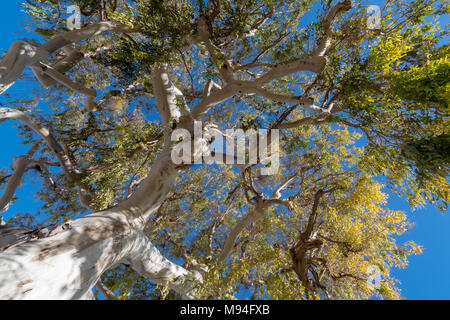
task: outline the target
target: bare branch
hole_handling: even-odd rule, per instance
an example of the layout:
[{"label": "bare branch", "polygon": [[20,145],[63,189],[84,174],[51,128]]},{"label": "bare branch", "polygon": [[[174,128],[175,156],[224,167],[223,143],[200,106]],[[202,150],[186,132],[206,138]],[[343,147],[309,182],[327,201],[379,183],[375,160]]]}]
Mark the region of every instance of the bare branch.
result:
[{"label": "bare branch", "polygon": [[219,72],[225,81],[229,83],[233,81],[233,74],[231,70],[233,69],[231,63],[226,59],[225,55],[221,52],[219,48],[214,45],[211,40],[210,37],[207,24],[204,18],[200,18],[198,21],[198,32],[201,40],[204,44],[209,53],[210,57],[213,62],[218,68]]},{"label": "bare branch", "polygon": [[249,226],[249,225],[263,217],[267,209],[267,208],[262,198],[249,213],[249,214],[237,223],[228,235],[226,240],[222,251],[218,258],[218,263],[223,264],[227,259],[233,249],[238,238],[242,231]]},{"label": "bare branch", "polygon": [[152,82],[154,90],[156,101],[156,105],[159,113],[162,119],[164,127],[165,125],[166,127],[170,119],[178,120],[181,115],[181,111],[177,102],[178,98],[184,99],[182,92],[178,88],[177,89],[169,78],[169,77],[164,65],[158,65],[152,72]]},{"label": "bare branch", "polygon": [[211,79],[208,80],[203,93],[205,98],[211,95],[211,92],[213,87],[219,90],[223,89]]},{"label": "bare branch", "polygon": [[11,201],[14,196],[28,165],[32,161],[32,157],[39,147],[39,143],[35,143],[31,148],[27,154],[27,155],[14,158],[14,163],[12,166],[14,172],[9,180],[7,185],[3,194],[0,198],[0,213],[5,212],[8,208]]},{"label": "bare branch", "polygon": [[26,156],[22,156],[14,159],[14,163],[13,166],[14,172],[9,180],[7,185],[3,194],[0,198],[0,213],[4,212],[8,209],[10,201],[12,200],[26,170],[26,168],[29,163],[29,158]]},{"label": "bare branch", "polygon": [[281,197],[281,191],[285,189],[287,187],[294,181],[298,174],[298,172],[290,177],[283,183],[273,192],[272,199],[280,199]]},{"label": "bare branch", "polygon": [[238,93],[238,88],[235,84],[231,84],[224,87],[220,90],[208,96],[204,96],[202,100],[198,104],[192,108],[191,116],[195,119],[201,119],[205,115],[209,108],[218,104],[230,98],[234,95]]},{"label": "bare branch", "polygon": [[315,116],[311,116],[299,119],[291,122],[287,122],[281,123],[276,124],[274,128],[283,129],[289,129],[294,128],[305,125],[317,125],[321,124],[326,123],[326,118],[331,115],[338,113],[346,109],[348,107],[341,105],[336,106],[336,105],[340,96],[341,95],[337,94],[331,100],[326,109],[318,107],[318,111],[314,108],[313,110],[322,114]]},{"label": "bare branch", "polygon": [[258,85],[262,85],[272,81],[286,76],[296,72],[303,71],[308,71],[316,73],[321,73],[325,67],[326,63],[326,58],[319,56],[315,56],[305,59],[296,59],[286,63],[281,63],[276,65],[268,72],[254,81],[254,83]]},{"label": "bare branch", "polygon": [[[72,69],[75,65],[77,63],[84,57],[84,54],[75,49],[70,45],[63,48],[66,54],[66,56],[52,65],[52,68],[58,72],[63,74],[68,71]],[[45,87],[50,87],[56,85],[57,81],[51,77],[45,74],[40,73],[34,73],[40,83]]]}]

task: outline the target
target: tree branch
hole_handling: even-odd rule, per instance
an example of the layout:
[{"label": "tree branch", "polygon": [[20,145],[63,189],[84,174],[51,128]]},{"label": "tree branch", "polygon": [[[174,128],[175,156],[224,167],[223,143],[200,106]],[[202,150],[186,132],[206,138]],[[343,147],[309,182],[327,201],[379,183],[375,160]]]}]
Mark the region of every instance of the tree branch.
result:
[{"label": "tree branch", "polygon": [[248,94],[256,94],[260,96],[265,97],[271,100],[288,103],[294,103],[307,106],[311,108],[319,108],[314,106],[314,99],[310,98],[306,98],[302,96],[290,96],[279,94],[273,93],[261,87],[253,86],[244,86],[241,91]]},{"label": "tree branch", "polygon": [[33,119],[22,111],[9,108],[0,108],[0,121],[8,119],[13,119],[22,122],[42,138],[48,146],[55,154],[68,179],[78,185],[79,189],[80,202],[87,208],[90,209],[89,203],[92,196],[90,188],[79,184],[76,179],[81,173],[72,162],[64,150],[53,135],[51,134],[50,130],[37,121]]},{"label": "tree branch", "polygon": [[320,200],[325,193],[324,191],[320,189],[316,192],[314,196],[314,200],[311,213],[308,222],[306,229],[302,234],[302,240],[307,241],[310,237],[312,233],[316,221],[317,215],[317,211],[320,201]]},{"label": "tree branch", "polygon": [[101,293],[109,300],[117,300],[117,299],[113,292],[103,283],[102,279],[99,279],[97,283],[96,282],[96,286],[100,293]]},{"label": "tree branch", "polygon": [[32,160],[31,158],[36,151],[40,144],[34,144],[30,150],[27,155],[18,157],[19,158],[14,158],[14,162],[13,167],[14,172],[9,180],[7,185],[3,194],[0,198],[0,213],[5,212],[8,208],[11,201],[14,196],[28,165]]},{"label": "tree branch", "polygon": [[286,63],[282,63],[275,65],[272,69],[262,76],[253,81],[258,85],[262,85],[281,78],[296,72],[303,71],[308,71],[313,72],[318,74],[322,72],[326,65],[326,58],[319,56],[315,56],[305,59],[296,59]]},{"label": "tree branch", "polygon": [[181,115],[181,111],[179,105],[177,103],[177,99],[182,99],[184,105],[184,98],[182,92],[177,88],[175,86],[169,78],[168,74],[164,65],[158,65],[152,72],[152,81],[156,103],[157,109],[162,119],[164,126],[167,126],[170,119],[177,121]]},{"label": "tree branch", "polygon": [[106,31],[112,31],[129,33],[134,31],[124,24],[111,21],[104,21],[91,24],[83,28],[63,33],[56,36],[41,46],[37,48],[25,42],[16,42],[12,44],[6,55],[0,63],[0,94],[6,91],[20,76],[25,67],[35,65],[46,57],[67,46],[94,36]]},{"label": "tree branch", "polygon": [[352,5],[350,0],[344,0],[333,7],[328,14],[325,19],[323,23],[323,33],[322,38],[313,55],[316,56],[324,56],[327,50],[331,43],[332,37],[332,33],[331,26],[332,24],[340,13],[345,12],[350,10]]},{"label": "tree branch", "polygon": [[14,159],[14,165],[13,163],[14,172],[9,180],[7,185],[3,194],[0,198],[0,213],[5,212],[8,208],[11,201],[14,196],[17,189],[26,170],[26,168],[29,163],[29,158],[26,156],[22,156]]},{"label": "tree branch", "polygon": [[222,251],[218,258],[218,263],[223,264],[227,259],[234,247],[237,239],[243,230],[249,226],[249,225],[263,217],[267,209],[266,203],[264,203],[264,200],[260,199],[260,201],[256,203],[255,207],[250,211],[250,213],[241,220],[234,227],[228,235],[226,240]]},{"label": "tree branch", "polygon": [[212,94],[207,96],[204,96],[202,100],[198,104],[192,108],[191,116],[195,119],[201,119],[205,115],[209,108],[218,104],[230,98],[238,92],[238,87],[233,83],[226,86]]},{"label": "tree branch", "polygon": [[143,229],[149,217],[158,209],[165,199],[179,172],[179,167],[172,162],[171,157],[172,146],[171,137],[172,128],[169,127],[169,122],[172,121],[181,127],[186,126],[190,129],[191,123],[180,123],[181,118],[181,112],[177,99],[184,99],[180,90],[176,88],[170,80],[164,65],[159,65],[152,71],[152,80],[157,109],[162,119],[165,130],[164,141],[164,148],[156,159],[151,169],[149,174],[140,184],[132,195],[128,198],[119,203],[119,207],[129,211],[131,215],[139,217]]},{"label": "tree branch", "polygon": [[233,80],[232,66],[230,62],[226,60],[225,55],[221,52],[219,48],[214,45],[211,40],[210,37],[207,24],[204,18],[200,18],[198,21],[198,27],[197,29],[201,40],[204,44],[206,48],[209,53],[210,57],[213,62],[218,68],[219,72],[223,78],[227,82],[232,82]]},{"label": "tree branch", "polygon": [[[58,72],[62,74],[72,69],[75,65],[77,63],[84,57],[84,54],[73,48],[69,45],[61,49],[66,52],[66,56],[52,65],[51,67]],[[45,74],[40,73],[34,73],[40,83],[45,87],[50,87],[56,85],[57,81],[51,77]]]}]

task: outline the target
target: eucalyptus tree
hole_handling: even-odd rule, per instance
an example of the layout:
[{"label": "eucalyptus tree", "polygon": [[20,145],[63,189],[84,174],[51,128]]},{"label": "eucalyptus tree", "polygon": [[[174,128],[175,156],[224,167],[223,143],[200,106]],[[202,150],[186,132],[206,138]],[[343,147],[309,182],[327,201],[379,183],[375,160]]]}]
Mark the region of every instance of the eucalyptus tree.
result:
[{"label": "eucalyptus tree", "polygon": [[[303,0],[276,1],[104,0],[100,1],[30,0],[22,4],[29,16],[27,27],[35,36],[13,43],[0,62],[0,90],[3,95],[0,120],[17,121],[17,132],[31,151],[14,159],[12,173],[2,170],[0,208],[7,220],[0,227],[0,297],[4,299],[78,299],[98,297],[100,291],[108,299],[241,298],[292,299],[397,298],[401,295],[390,272],[392,267],[406,267],[408,255],[420,253],[421,247],[411,241],[399,244],[396,237],[410,227],[405,213],[389,209],[388,190],[407,198],[413,208],[430,202],[445,210],[448,197],[449,139],[447,121],[449,106],[449,50],[446,31],[439,28],[439,16],[450,13],[448,3],[431,0],[414,1],[386,0],[377,11],[366,10],[370,3]],[[234,165],[219,161],[213,164],[174,163],[172,155],[183,142],[172,138],[177,129],[192,133],[199,122],[202,135],[193,142],[203,147],[193,157],[214,150],[216,159],[223,156],[220,144],[207,137],[213,133],[226,136],[226,128],[280,130],[279,169],[272,175],[261,174],[270,161]],[[43,206],[31,214],[8,215],[8,208],[16,205],[15,190],[32,179],[40,181],[41,188],[34,194]],[[80,28],[68,29],[67,7],[76,5],[81,15]],[[10,94],[13,83],[27,80],[30,89],[27,96]],[[378,286],[371,285],[374,269],[380,273]]]}]

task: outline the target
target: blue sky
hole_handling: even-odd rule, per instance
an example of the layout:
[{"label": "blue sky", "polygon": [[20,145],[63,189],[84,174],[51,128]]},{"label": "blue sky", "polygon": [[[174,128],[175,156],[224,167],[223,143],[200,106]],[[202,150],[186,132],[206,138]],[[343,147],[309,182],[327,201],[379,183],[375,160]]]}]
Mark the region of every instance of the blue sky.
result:
[{"label": "blue sky", "polygon": [[[391,209],[408,211],[409,220],[416,225],[398,239],[402,242],[413,240],[424,247],[424,252],[420,255],[411,257],[409,267],[405,270],[397,269],[393,271],[400,283],[402,294],[406,299],[450,299],[450,215],[444,215],[431,206],[411,212],[407,202],[395,196],[391,196],[390,203]],[[7,50],[14,41],[25,36],[24,23],[25,15],[21,12],[20,1],[10,0],[2,2],[2,9],[0,13],[0,27],[3,32],[0,38],[0,50]],[[0,156],[0,168],[8,169],[12,162],[13,157],[23,155],[28,151],[27,147],[23,146],[17,137],[13,122],[0,123],[0,135],[2,139],[2,152]],[[19,189],[18,196],[19,200],[9,210],[7,215],[19,213],[34,213],[38,205],[32,193],[39,188],[39,181],[34,182],[28,176],[23,186]],[[17,82],[7,93],[18,95],[26,91],[30,80]],[[1,96],[0,101],[4,101]],[[372,1],[376,3],[380,1]]]}]

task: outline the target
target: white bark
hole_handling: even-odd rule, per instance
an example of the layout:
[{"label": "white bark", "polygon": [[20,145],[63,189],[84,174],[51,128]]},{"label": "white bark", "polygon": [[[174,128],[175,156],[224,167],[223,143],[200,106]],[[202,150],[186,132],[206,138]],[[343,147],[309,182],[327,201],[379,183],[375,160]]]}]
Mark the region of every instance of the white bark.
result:
[{"label": "white bark", "polygon": [[331,10],[330,10],[325,19],[322,26],[323,32],[322,39],[317,47],[314,52],[314,56],[320,57],[321,56],[325,56],[327,50],[331,43],[332,37],[332,33],[331,26],[332,24],[340,13],[348,11],[351,9],[351,0],[345,0],[335,5]]},{"label": "white bark", "polygon": [[[27,155],[14,158],[14,162],[12,168],[14,171],[8,182],[3,194],[0,198],[0,214],[4,212],[8,209],[10,203],[15,194],[17,189],[21,182],[23,176],[26,171],[28,164],[32,161],[32,157],[39,147],[39,143],[35,143],[31,148]],[[1,115],[0,118],[1,121]]]},{"label": "white bark", "polygon": [[191,273],[165,259],[159,252],[145,237],[142,230],[149,215],[159,208],[176,176],[177,172],[166,157],[168,153],[163,151],[152,168],[149,176],[133,196],[118,206],[107,211],[98,213],[70,222],[51,232],[43,239],[29,240],[24,243],[11,247],[0,253],[0,299],[80,299],[86,297],[104,272],[120,262],[127,261],[134,269],[154,282],[169,281],[171,287],[187,298],[193,298],[191,280],[187,281],[189,285],[185,286],[185,278],[194,279]]},{"label": "white bark", "polygon": [[181,113],[177,104],[177,99],[182,93],[177,89],[169,79],[168,75],[164,67],[160,66],[152,72],[152,77],[155,95],[158,111],[161,117],[166,130],[165,137],[165,147],[158,156],[153,165],[148,176],[142,181],[133,195],[121,203],[119,206],[130,212],[132,216],[139,216],[144,225],[148,219],[160,206],[166,197],[171,187],[179,173],[179,168],[173,163],[171,158],[172,144],[170,140],[170,131],[167,126],[170,119],[176,122],[179,121]]},{"label": "white bark", "polygon": [[246,216],[235,225],[228,235],[221,253],[218,259],[219,264],[225,263],[228,257],[232,251],[234,247],[239,236],[242,232],[245,229],[253,223],[257,221],[264,216],[265,212],[266,212],[267,208],[266,204],[262,201],[254,207]]},{"label": "white bark", "polygon": [[26,168],[29,163],[29,159],[25,156],[20,156],[22,157],[15,158],[13,166],[14,168],[14,172],[9,180],[7,185],[3,194],[0,198],[0,213],[6,211],[8,207],[10,202],[14,196],[17,189],[25,172]]},{"label": "white bark", "polygon": [[[0,253],[0,299],[81,299],[91,297],[91,291],[102,273],[119,263],[126,261],[150,280],[158,282],[169,281],[169,285],[187,298],[194,298],[192,282],[199,277],[165,259],[153,245],[146,239],[142,231],[150,215],[156,211],[166,197],[179,171],[171,160],[171,143],[168,143],[155,161],[148,176],[139,186],[134,194],[117,206],[107,211],[93,214],[64,225],[65,230],[52,231],[42,239],[37,239],[31,235],[25,237],[23,243],[17,243]],[[23,112],[5,107],[0,112],[0,120],[11,119],[22,121],[37,133],[56,154],[65,172],[70,176],[79,173],[49,130]],[[181,115],[177,105],[177,98],[181,93],[170,81],[165,69],[157,69],[153,74],[157,104],[163,120],[173,119],[177,121]]]},{"label": "white bark", "polygon": [[177,265],[166,259],[152,243],[147,239],[143,233],[137,234],[135,245],[135,250],[127,259],[127,261],[133,269],[150,281],[163,285],[167,285],[172,289],[181,294],[184,299],[194,299],[196,296],[196,292],[195,288],[196,284],[202,281],[201,275],[197,272],[191,272],[182,267]]},{"label": "white bark", "polygon": [[[27,115],[22,111],[9,108],[0,108],[0,122],[4,120],[11,119],[19,121],[27,125],[32,130],[42,138],[42,139],[55,154],[68,179],[71,181],[75,181],[80,172],[72,162],[51,132],[43,124]],[[85,207],[89,209],[89,201],[84,200],[91,197],[90,192],[87,186],[79,185],[79,189],[80,201]]]},{"label": "white bark", "polygon": [[235,225],[226,238],[224,246],[220,255],[218,259],[219,264],[225,263],[233,249],[240,234],[248,227],[253,223],[264,217],[269,207],[274,204],[281,204],[289,206],[290,205],[280,199],[281,197],[281,191],[288,187],[297,176],[297,174],[290,177],[284,182],[276,188],[272,195],[271,199],[266,199],[258,196],[258,199],[254,202],[254,206],[248,214]]},{"label": "white bark", "polygon": [[[67,55],[59,61],[52,65],[53,69],[62,74],[63,74],[73,68],[76,63],[81,60],[84,56],[82,53],[74,49],[69,46],[63,48]],[[49,76],[40,72],[35,72],[32,67],[33,72],[40,83],[45,87],[50,87],[58,83],[57,81]]]},{"label": "white bark", "polygon": [[52,231],[49,237],[27,242],[7,249],[0,253],[0,299],[81,299],[89,293],[103,272],[121,261],[133,246],[133,231],[130,223],[123,214],[107,212],[92,215],[67,223],[59,229]]},{"label": "white bark", "polygon": [[87,98],[87,109],[92,111],[95,107],[95,99],[97,95],[96,90],[90,88],[86,88],[76,83],[61,73],[49,66],[40,62],[30,67],[40,83],[44,85],[49,84],[43,76],[46,75],[58,82],[75,91],[86,96]]},{"label": "white bark", "polygon": [[[164,282],[187,298],[194,298],[193,283],[201,278],[197,275],[190,272],[164,258],[154,246],[147,240],[142,232],[149,218],[159,207],[167,195],[178,174],[179,170],[171,160],[172,144],[168,142],[155,161],[147,178],[140,184],[135,193],[115,207],[107,211],[93,214],[64,225],[56,231],[51,231],[41,239],[35,239],[31,235],[25,238],[23,243],[15,243],[0,254],[0,299],[80,299],[90,297],[92,288],[97,282],[102,273],[119,263],[126,261],[136,270],[153,281],[160,283]],[[177,99],[181,93],[170,81],[166,71],[162,66],[152,73],[158,109],[166,126],[169,119],[179,120],[181,113],[177,105]],[[67,174],[72,175],[78,172],[56,140],[44,126],[21,111],[5,108],[0,110],[0,119],[15,119],[23,122],[40,135],[55,153]]]},{"label": "white bark", "polygon": [[0,94],[6,91],[21,75],[25,67],[34,65],[55,52],[67,46],[94,36],[106,31],[128,32],[132,32],[129,27],[119,23],[110,21],[104,21],[91,24],[81,29],[60,34],[53,38],[43,45],[37,48],[24,42],[17,42],[12,45],[6,55],[0,63]]},{"label": "white bark", "polygon": [[103,273],[109,269],[121,263],[128,263],[137,271],[150,280],[159,283],[167,283],[172,288],[187,298],[194,298],[193,282],[201,279],[196,275],[164,258],[160,253],[146,238],[140,229],[140,221],[136,219],[130,219],[128,213],[116,208],[112,210],[93,214],[65,224],[60,228],[54,230],[45,238],[28,241],[19,245],[11,247],[0,253],[0,299],[82,299],[88,297]]}]

